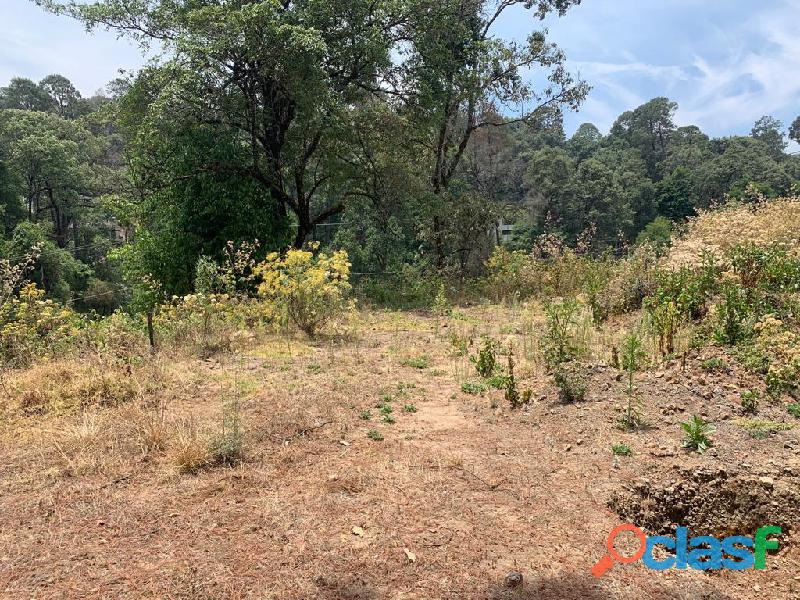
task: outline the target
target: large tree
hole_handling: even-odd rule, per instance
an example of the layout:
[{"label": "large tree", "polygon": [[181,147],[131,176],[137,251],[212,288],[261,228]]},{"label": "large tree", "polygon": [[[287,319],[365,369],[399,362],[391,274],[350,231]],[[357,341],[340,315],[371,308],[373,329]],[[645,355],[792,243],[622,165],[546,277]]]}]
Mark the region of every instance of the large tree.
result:
[{"label": "large tree", "polygon": [[247,152],[227,159],[222,157],[203,166],[207,169],[249,178],[278,204],[282,213],[294,213],[297,229],[295,245],[301,245],[314,226],[342,210],[347,185],[336,185],[337,166],[350,133],[350,109],[371,94],[381,94],[380,77],[391,65],[390,50],[394,41],[397,15],[391,10],[397,2],[364,0],[249,1],[245,0],[194,2],[103,0],[92,4],[45,2],[51,9],[66,12],[84,21],[89,28],[105,26],[145,44],[162,44],[165,58],[159,63],[165,85],[149,104],[139,134],[166,121],[174,120],[219,131],[222,137],[234,136]]},{"label": "large tree", "polygon": [[783,122],[770,116],[762,116],[754,125],[751,131],[751,137],[763,142],[768,149],[771,157],[775,160],[781,160],[785,155],[785,150],[787,146],[783,131]]},{"label": "large tree", "polygon": [[663,176],[661,164],[666,157],[671,138],[676,129],[673,119],[678,104],[664,97],[657,97],[631,111],[624,112],[614,123],[611,130],[611,137],[618,139],[639,150],[646,164],[648,175],[654,180],[658,180]]},{"label": "large tree", "polygon": [[789,137],[800,145],[800,116],[798,116],[793,122],[789,130]]},{"label": "large tree", "polygon": [[581,0],[410,0],[408,17],[403,26],[404,38],[411,42],[405,47],[399,73],[400,87],[395,91],[403,99],[404,108],[418,128],[419,152],[429,157],[428,171],[432,225],[431,234],[437,266],[443,267],[446,260],[442,208],[447,209],[448,203],[440,200],[447,194],[473,135],[481,129],[504,126],[518,121],[538,126],[560,119],[562,107],[577,108],[588,92],[588,86],[570,75],[565,66],[565,55],[556,45],[548,41],[543,31],[532,32],[523,43],[510,42],[498,36],[495,25],[507,10],[513,7],[529,9],[540,20],[553,11],[561,15]]}]

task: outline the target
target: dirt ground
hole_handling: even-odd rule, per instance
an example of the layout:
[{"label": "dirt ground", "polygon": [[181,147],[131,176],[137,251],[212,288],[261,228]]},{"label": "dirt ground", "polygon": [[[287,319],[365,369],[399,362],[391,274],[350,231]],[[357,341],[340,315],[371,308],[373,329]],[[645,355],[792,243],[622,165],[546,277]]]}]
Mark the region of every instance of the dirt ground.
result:
[{"label": "dirt ground", "polygon": [[[199,359],[161,357],[161,395],[168,423],[203,426],[220,420],[222,400],[237,394],[245,436],[245,460],[239,466],[206,468],[192,475],[177,471],[168,444],[162,453],[131,446],[124,426],[132,408],[124,406],[40,415],[5,413],[0,454],[0,589],[4,598],[523,599],[703,599],[800,598],[800,556],[795,509],[784,504],[800,494],[800,440],[797,429],[772,428],[755,438],[744,429],[738,393],[759,383],[735,365],[730,373],[707,373],[698,366],[715,352],[708,349],[651,369],[639,381],[648,428],[627,434],[615,426],[625,384],[613,367],[595,366],[585,402],[564,405],[530,351],[537,326],[525,327],[521,310],[473,308],[447,319],[403,313],[364,313],[351,342],[266,339],[242,353]],[[617,565],[599,581],[589,571],[604,554],[607,534],[630,515],[652,530],[668,527],[675,510],[677,488],[685,500],[679,513],[699,535],[754,525],[782,524],[781,550],[767,558],[767,570],[735,572],[651,571],[640,565]],[[512,412],[500,391],[464,394],[461,382],[478,379],[466,358],[454,358],[450,335],[490,333],[517,348],[519,386],[533,391],[529,407]],[[718,426],[714,449],[701,456],[683,451],[680,422],[701,413]],[[791,423],[784,406],[763,401],[759,419]],[[379,402],[391,404],[394,424],[381,422]],[[522,586],[510,587],[505,576],[513,570],[523,574]],[[632,456],[613,456],[613,443],[628,443]],[[734,497],[759,488],[747,503]],[[783,521],[758,524],[751,515]],[[373,428],[384,436],[381,442],[367,436]],[[732,494],[715,494],[725,485]]]}]

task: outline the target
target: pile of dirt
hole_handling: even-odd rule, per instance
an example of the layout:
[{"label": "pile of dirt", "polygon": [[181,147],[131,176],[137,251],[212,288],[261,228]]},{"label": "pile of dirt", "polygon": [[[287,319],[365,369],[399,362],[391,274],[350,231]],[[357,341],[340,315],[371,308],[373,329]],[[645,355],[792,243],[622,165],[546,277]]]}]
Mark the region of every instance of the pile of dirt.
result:
[{"label": "pile of dirt", "polygon": [[785,534],[794,529],[800,521],[800,471],[787,467],[778,472],[744,473],[744,466],[741,470],[728,468],[708,469],[677,468],[677,475],[659,482],[641,478],[612,496],[608,505],[625,520],[654,533],[666,534],[674,532],[675,526],[687,526],[692,533],[722,537],[730,535],[752,535],[760,526],[771,525],[780,526]]}]

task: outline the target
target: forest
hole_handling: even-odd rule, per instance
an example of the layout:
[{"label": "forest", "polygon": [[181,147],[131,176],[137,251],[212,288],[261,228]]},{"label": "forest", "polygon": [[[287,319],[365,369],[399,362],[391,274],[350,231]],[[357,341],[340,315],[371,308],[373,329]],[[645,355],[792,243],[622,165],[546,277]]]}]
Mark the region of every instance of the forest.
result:
[{"label": "forest", "polygon": [[[639,240],[665,241],[671,229],[699,210],[728,201],[789,195],[800,178],[800,156],[786,154],[787,132],[780,121],[765,115],[754,124],[750,135],[711,138],[694,125],[675,126],[676,103],[661,96],[621,114],[606,135],[587,122],[566,139],[562,113],[579,108],[592,83],[574,79],[565,67],[566,57],[541,31],[532,33],[524,46],[494,36],[492,25],[514,2],[489,3],[427,2],[223,3],[151,6],[110,1],[88,6],[45,5],[83,20],[89,28],[108,27],[162,53],[141,71],[112,81],[95,96],[84,99],[66,77],[55,74],[36,82],[20,77],[0,88],[0,204],[4,221],[0,239],[3,256],[20,256],[41,245],[32,278],[52,298],[103,314],[130,305],[143,278],[155,279],[166,297],[193,292],[198,259],[223,260],[226,243],[259,242],[258,257],[317,239],[326,247],[346,250],[368,288],[398,286],[401,273],[458,280],[481,275],[502,224],[513,226],[513,235],[500,236],[514,248],[526,248],[542,233],[555,234],[572,246],[590,237],[592,252],[620,251]],[[575,1],[534,2],[532,18],[566,11]],[[800,117],[789,128],[787,136],[800,141]]]}]

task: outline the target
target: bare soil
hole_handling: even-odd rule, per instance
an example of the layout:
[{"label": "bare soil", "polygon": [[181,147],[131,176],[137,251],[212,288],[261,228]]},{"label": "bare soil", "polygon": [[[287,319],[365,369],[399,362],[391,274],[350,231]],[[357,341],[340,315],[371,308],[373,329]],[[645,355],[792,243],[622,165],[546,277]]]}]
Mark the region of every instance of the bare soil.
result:
[{"label": "bare soil", "polygon": [[[628,433],[616,427],[625,384],[611,366],[595,366],[585,402],[564,405],[539,365],[522,350],[533,343],[520,334],[513,310],[465,309],[466,321],[396,313],[364,313],[355,341],[262,339],[257,347],[207,360],[161,356],[159,398],[172,432],[216,427],[224,398],[238,395],[247,451],[243,464],[182,473],[175,467],[172,437],[159,449],[135,445],[132,406],[101,406],[54,414],[6,410],[0,448],[0,590],[4,598],[523,599],[701,599],[800,598],[800,555],[797,529],[800,446],[797,429],[771,428],[759,440],[743,428],[739,391],[759,386],[757,379],[734,365],[730,372],[706,373],[699,365],[716,352],[700,351],[641,375],[638,386],[648,427]],[[599,581],[589,571],[604,554],[607,534],[621,522],[631,521],[651,531],[664,531],[681,519],[697,534],[744,533],[765,523],[785,526],[780,552],[768,557],[766,570],[741,572],[649,571],[641,565],[617,565]],[[531,388],[533,402],[513,412],[496,389],[477,396],[461,392],[461,381],[477,378],[467,360],[454,357],[450,334],[471,330],[515,341],[520,389]],[[701,413],[718,426],[714,449],[701,456],[683,451],[680,422]],[[757,419],[793,424],[783,404],[763,400]],[[382,423],[378,404],[384,394],[392,396],[394,424]],[[615,457],[610,450],[613,443],[628,443],[633,455]],[[420,369],[402,363],[425,353],[431,365]],[[523,585],[509,588],[505,576],[515,570],[523,575]],[[372,428],[384,436],[381,442],[367,437]],[[149,415],[146,397],[139,414]]]}]

